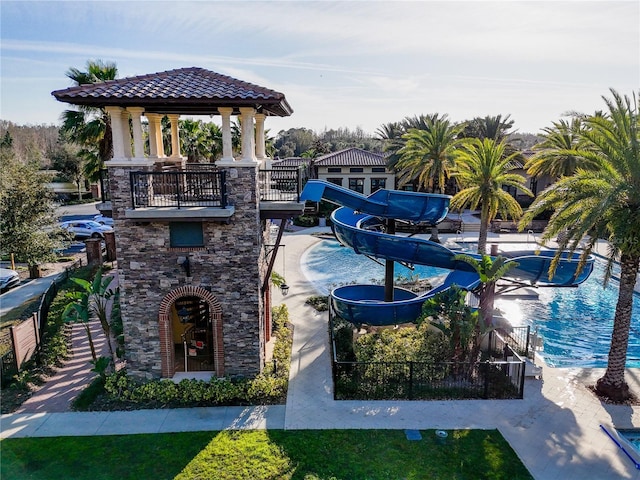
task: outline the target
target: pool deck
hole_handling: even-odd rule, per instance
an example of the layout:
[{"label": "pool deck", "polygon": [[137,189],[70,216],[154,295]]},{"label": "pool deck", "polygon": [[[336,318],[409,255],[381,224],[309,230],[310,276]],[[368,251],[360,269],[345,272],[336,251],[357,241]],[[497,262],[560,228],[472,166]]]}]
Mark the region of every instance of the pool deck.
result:
[{"label": "pool deck", "polygon": [[[600,424],[622,428],[640,428],[640,407],[603,405],[588,389],[602,373],[602,369],[551,368],[541,364],[543,371],[542,379],[526,379],[524,400],[395,401],[333,401],[326,314],[318,313],[304,303],[309,296],[316,294],[313,286],[304,276],[299,267],[303,252],[320,240],[309,233],[329,231],[325,229],[309,229],[304,231],[287,233],[283,240],[287,261],[286,278],[291,290],[285,298],[274,288],[273,304],[286,303],[295,327],[288,398],[285,406],[230,407],[104,412],[27,413],[1,415],[1,438],[99,435],[235,429],[499,429],[534,477],[539,480],[640,479],[640,473],[601,429]],[[627,379],[633,391],[640,394],[640,369],[627,369]],[[490,241],[523,241],[523,235],[490,235]],[[478,234],[470,234],[464,240],[474,241]]]},{"label": "pool deck", "polygon": [[[333,401],[326,315],[317,313],[303,302],[316,291],[296,266],[306,249],[320,240],[308,231],[286,235],[287,281],[291,289],[285,298],[276,292],[274,302],[285,301],[295,326],[291,377],[285,417],[285,429],[316,428],[459,429],[470,428],[499,429],[536,479],[640,479],[640,472],[601,429],[600,424],[622,428],[640,428],[640,407],[604,405],[588,389],[603,373],[603,369],[551,368],[539,362],[543,370],[542,379],[526,379],[524,400],[397,401]],[[527,234],[490,234],[490,241],[524,243]],[[640,369],[628,369],[626,378],[633,391],[640,394]],[[477,234],[468,234],[462,241],[477,241]]]}]

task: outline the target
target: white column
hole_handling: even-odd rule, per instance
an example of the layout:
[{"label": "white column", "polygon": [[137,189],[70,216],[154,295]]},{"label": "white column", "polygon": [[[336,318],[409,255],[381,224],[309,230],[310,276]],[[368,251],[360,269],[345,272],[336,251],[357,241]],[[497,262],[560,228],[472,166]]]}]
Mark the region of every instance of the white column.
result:
[{"label": "white column", "polygon": [[156,118],[157,118],[156,139],[156,143],[158,155],[159,158],[165,158],[166,156],[164,148],[164,141],[162,127],[162,121],[163,115],[158,114]]},{"label": "white column", "polygon": [[220,162],[234,162],[232,145],[231,122],[230,118],[233,112],[233,109],[229,107],[219,107],[218,110],[221,116],[222,124],[222,157]]},{"label": "white column", "polygon": [[127,109],[131,116],[132,123],[133,141],[133,154],[134,158],[145,158],[143,135],[142,125],[141,120],[141,116],[144,111],[144,108],[138,107],[128,107]]},{"label": "white column", "polygon": [[121,113],[122,109],[119,107],[106,106],[105,109],[110,116],[111,124],[113,148],[113,159],[120,159],[125,157],[124,140],[123,136],[122,119]]},{"label": "white column", "polygon": [[168,117],[170,121],[171,127],[171,137],[172,153],[171,158],[181,158],[180,151],[179,130],[178,126],[179,114],[169,114]]},{"label": "white column", "polygon": [[262,114],[255,114],[255,139],[256,157],[259,162],[263,163],[267,158],[266,154],[265,135],[265,131],[264,124],[266,115]]},{"label": "white column", "polygon": [[131,143],[132,139],[131,136],[131,132],[129,124],[129,114],[125,109],[121,109],[121,122],[123,142],[124,154],[125,157],[130,159],[133,157],[132,152],[132,148]]},{"label": "white column", "polygon": [[239,109],[241,114],[242,134],[241,143],[242,141],[242,147],[241,162],[248,163],[257,163],[255,152],[254,121],[255,110],[252,108],[243,108],[245,107]]},{"label": "white column", "polygon": [[156,132],[159,125],[159,117],[157,114],[147,113],[145,115],[148,120],[149,130],[148,134],[150,151],[150,158],[158,158],[157,140],[157,136]]}]

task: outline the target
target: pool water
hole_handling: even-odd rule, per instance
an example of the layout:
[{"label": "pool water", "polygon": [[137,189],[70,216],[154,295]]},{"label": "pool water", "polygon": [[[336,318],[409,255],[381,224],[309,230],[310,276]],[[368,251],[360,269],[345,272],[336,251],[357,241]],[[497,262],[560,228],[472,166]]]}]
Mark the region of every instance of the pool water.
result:
[{"label": "pool water", "polygon": [[634,429],[622,430],[618,430],[619,434],[624,437],[627,442],[633,446],[640,453],[640,430]]},{"label": "pool water", "polygon": [[[496,300],[496,307],[501,309],[514,326],[529,325],[544,338],[542,354],[547,364],[556,367],[606,367],[618,290],[617,281],[611,280],[607,288],[603,288],[604,264],[596,261],[594,271],[587,281],[576,288],[538,288],[539,300]],[[352,249],[340,246],[336,241],[322,241],[304,254],[302,261],[302,269],[306,276],[320,292],[328,294],[330,290],[338,286],[355,283],[378,283],[384,280],[384,267],[365,257],[354,253]],[[635,295],[627,357],[627,367],[640,367],[640,296]],[[450,271],[437,268],[416,265],[414,271],[395,263],[396,277],[418,275],[422,278],[442,278]]]}]

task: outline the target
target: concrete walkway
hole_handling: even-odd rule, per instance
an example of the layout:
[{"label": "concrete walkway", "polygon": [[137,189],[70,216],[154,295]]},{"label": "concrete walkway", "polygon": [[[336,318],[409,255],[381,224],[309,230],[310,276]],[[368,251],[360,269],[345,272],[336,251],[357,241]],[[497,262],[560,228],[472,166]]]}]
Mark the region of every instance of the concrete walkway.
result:
[{"label": "concrete walkway", "polygon": [[[303,302],[316,292],[297,266],[305,250],[320,240],[307,231],[287,234],[285,238],[287,263],[286,279],[291,291],[285,298],[274,290],[274,303],[286,302],[295,327],[289,390],[286,406],[230,407],[115,412],[17,413],[2,416],[2,438],[41,436],[126,434],[231,429],[347,429],[434,429],[497,428],[509,442],[534,477],[541,480],[640,479],[640,473],[598,426],[602,424],[623,428],[640,427],[640,407],[603,405],[587,388],[603,373],[598,369],[556,369],[543,366],[543,380],[526,380],[524,400],[398,401],[333,401],[325,314],[319,314]],[[627,378],[634,391],[640,392],[640,371],[630,368]]]}]

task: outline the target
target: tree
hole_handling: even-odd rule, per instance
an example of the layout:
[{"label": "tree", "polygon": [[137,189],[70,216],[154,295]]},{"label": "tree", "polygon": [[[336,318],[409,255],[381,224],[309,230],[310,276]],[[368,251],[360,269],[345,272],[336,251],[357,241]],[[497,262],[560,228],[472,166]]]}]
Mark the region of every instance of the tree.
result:
[{"label": "tree", "polygon": [[[77,110],[67,110],[63,111],[61,133],[65,138],[81,147],[80,155],[86,159],[85,170],[86,177],[92,181],[97,181],[100,176],[100,171],[104,166],[104,162],[110,160],[113,154],[112,136],[109,116],[103,108],[79,106]],[[86,72],[72,67],[66,72],[66,76],[72,80],[78,85],[92,84],[117,79],[117,68],[115,63],[105,63],[100,60],[90,61],[86,65]]]},{"label": "tree", "polygon": [[554,122],[552,127],[543,128],[544,140],[540,143],[534,146],[535,155],[530,158],[525,167],[530,175],[537,177],[547,175],[556,178],[573,175],[578,167],[588,168],[589,164],[585,161],[580,161],[579,157],[574,154],[575,150],[580,149],[582,124],[580,118],[574,117],[570,123],[565,120]]},{"label": "tree", "polygon": [[423,305],[421,314],[417,321],[418,325],[426,321],[441,331],[444,336],[448,341],[452,355],[451,360],[458,362],[475,361],[477,357],[480,336],[482,332],[478,323],[479,313],[467,305],[466,300],[467,292],[454,285],[452,288],[445,290],[426,300]]},{"label": "tree", "polygon": [[[629,388],[624,378],[626,357],[633,304],[633,294],[640,262],[640,136],[638,117],[640,108],[636,95],[631,99],[611,89],[612,98],[602,97],[609,111],[582,119],[584,128],[580,130],[580,141],[573,153],[578,159],[580,164],[573,175],[562,178],[540,194],[523,217],[520,227],[540,212],[550,208],[554,211],[542,237],[543,241],[548,241],[562,232],[558,240],[559,249],[551,265],[551,273],[556,268],[563,249],[576,250],[582,240],[586,239],[582,258],[584,262],[599,238],[606,239],[609,244],[609,257],[605,279],[605,283],[609,280],[615,259],[620,261],[619,294],[614,316],[614,322],[607,368],[603,377],[596,382],[596,393],[620,402],[630,397]],[[582,166],[583,161],[590,165],[589,169]]]},{"label": "tree", "polygon": [[[33,163],[23,164],[17,161],[11,149],[2,147],[0,151],[0,207],[0,244],[3,252],[15,254],[19,260],[27,263],[32,268],[39,263],[55,259],[54,249],[62,247],[63,242],[54,235],[56,216],[54,202],[54,193],[44,185],[51,180],[50,176],[41,172],[37,164]],[[36,276],[34,269],[31,276]]]},{"label": "tree", "polygon": [[498,280],[504,276],[508,271],[518,266],[516,262],[510,261],[506,257],[499,256],[494,259],[487,255],[482,255],[480,260],[465,254],[458,254],[453,258],[457,261],[462,261],[472,266],[479,275],[481,284],[479,288],[479,311],[485,328],[491,327],[493,323],[495,291],[495,288]]},{"label": "tree", "polygon": [[82,197],[81,188],[84,179],[83,160],[78,154],[77,152],[72,152],[68,145],[64,144],[59,146],[49,154],[52,162],[52,167],[68,180],[76,184],[79,201]]},{"label": "tree", "polygon": [[417,179],[419,188],[431,192],[443,193],[447,180],[453,167],[456,149],[459,143],[457,137],[462,129],[462,125],[454,125],[447,119],[447,115],[440,116],[436,114],[424,118],[426,129],[412,128],[402,137],[406,144],[398,151],[400,158],[395,166],[399,173],[399,185],[404,185]]},{"label": "tree", "polygon": [[212,122],[202,124],[205,135],[207,152],[205,156],[211,164],[222,157],[222,132],[219,126]]},{"label": "tree", "polygon": [[473,138],[465,141],[461,149],[457,152],[455,168],[451,170],[451,174],[455,177],[461,189],[453,198],[451,202],[451,207],[461,209],[467,207],[473,210],[480,206],[481,211],[478,253],[486,254],[486,247],[488,228],[491,221],[500,213],[503,218],[519,219],[522,214],[522,209],[516,200],[507,192],[503,190],[503,186],[515,187],[528,195],[533,195],[524,185],[526,179],[520,175],[511,172],[512,168],[512,160],[519,152],[514,153],[508,156],[504,155],[505,143],[487,139],[481,140]]},{"label": "tree", "polygon": [[376,138],[382,142],[383,148],[383,152],[386,153],[387,167],[391,170],[395,169],[401,155],[398,153],[404,145],[402,137],[406,132],[401,122],[390,122],[379,127],[376,131]]},{"label": "tree", "polygon": [[509,136],[509,130],[513,127],[514,121],[510,119],[510,115],[507,115],[504,120],[500,114],[495,116],[476,117],[465,123],[461,136],[466,138],[491,139],[497,142],[504,140]]},{"label": "tree", "polygon": [[69,301],[62,314],[66,322],[78,322],[82,324],[88,337],[94,365],[98,366],[98,360],[95,349],[89,323],[92,317],[96,317],[100,321],[101,327],[106,338],[111,360],[115,363],[115,358],[111,338],[111,327],[113,310],[109,307],[118,292],[118,287],[115,291],[110,287],[113,277],[103,277],[102,270],[97,270],[92,282],[79,278],[71,278],[80,288],[81,290],[67,293],[66,297]]},{"label": "tree", "polygon": [[179,136],[181,145],[181,153],[187,155],[187,162],[192,163],[198,163],[208,156],[207,133],[203,127],[203,122],[199,120],[184,119],[179,121],[179,128],[180,132]]}]

